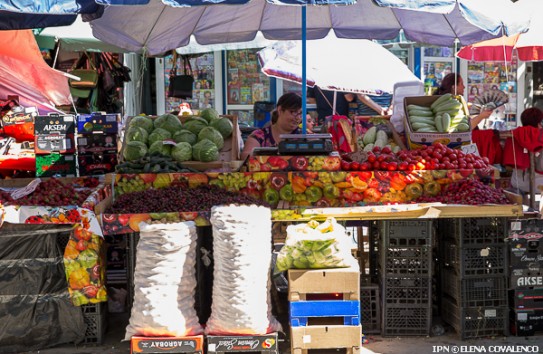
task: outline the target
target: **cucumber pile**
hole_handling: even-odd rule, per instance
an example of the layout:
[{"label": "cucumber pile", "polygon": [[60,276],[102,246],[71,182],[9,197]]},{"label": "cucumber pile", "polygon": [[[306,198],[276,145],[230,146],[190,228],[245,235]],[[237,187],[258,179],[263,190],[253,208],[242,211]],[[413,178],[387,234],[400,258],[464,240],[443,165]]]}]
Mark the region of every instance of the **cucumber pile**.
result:
[{"label": "cucumber pile", "polygon": [[408,121],[414,132],[454,133],[455,132],[466,132],[470,130],[469,121],[469,117],[465,115],[462,102],[449,93],[443,95],[433,102],[430,107],[422,106],[411,104],[407,106],[408,110]]},{"label": "cucumber pile", "polygon": [[388,147],[394,152],[399,152],[400,148],[398,145],[390,143],[388,135],[383,129],[379,129],[375,126],[370,127],[363,136],[361,141],[358,142],[360,150],[367,151],[372,151],[375,146],[381,149]]}]

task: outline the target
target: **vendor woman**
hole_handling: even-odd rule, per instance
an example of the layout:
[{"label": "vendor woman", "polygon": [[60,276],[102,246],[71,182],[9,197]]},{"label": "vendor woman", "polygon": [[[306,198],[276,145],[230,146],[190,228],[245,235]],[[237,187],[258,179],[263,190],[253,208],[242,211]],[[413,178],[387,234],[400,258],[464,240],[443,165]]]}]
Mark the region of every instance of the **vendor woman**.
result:
[{"label": "vendor woman", "polygon": [[277,147],[280,140],[280,135],[285,134],[297,134],[301,132],[298,126],[301,121],[302,107],[302,101],[300,96],[290,91],[279,98],[276,109],[272,112],[271,125],[258,130],[253,131],[246,141],[241,156],[243,160],[252,153],[253,149],[259,147]]}]

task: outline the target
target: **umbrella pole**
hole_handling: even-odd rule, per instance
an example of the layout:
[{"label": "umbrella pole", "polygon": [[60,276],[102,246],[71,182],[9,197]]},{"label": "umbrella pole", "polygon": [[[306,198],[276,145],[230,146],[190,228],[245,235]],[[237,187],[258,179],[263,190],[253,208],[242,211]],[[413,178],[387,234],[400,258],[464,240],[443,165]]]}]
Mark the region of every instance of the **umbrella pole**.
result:
[{"label": "umbrella pole", "polygon": [[307,110],[306,105],[306,94],[307,96],[306,89],[307,85],[306,74],[306,5],[302,5],[301,8],[302,38],[302,133],[306,134],[307,130],[306,129],[306,114]]},{"label": "umbrella pole", "polygon": [[337,114],[336,110],[337,96],[337,91],[334,91],[333,102],[333,108],[332,106],[333,110],[333,115]]}]

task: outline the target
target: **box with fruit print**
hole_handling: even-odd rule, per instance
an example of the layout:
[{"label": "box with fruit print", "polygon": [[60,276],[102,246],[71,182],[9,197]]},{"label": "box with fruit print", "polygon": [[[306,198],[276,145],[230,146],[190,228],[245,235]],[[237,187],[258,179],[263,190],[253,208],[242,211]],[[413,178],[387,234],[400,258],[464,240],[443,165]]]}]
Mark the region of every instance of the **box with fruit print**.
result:
[{"label": "box with fruit print", "polygon": [[36,155],[36,177],[60,177],[58,176],[66,177],[75,177],[77,173],[76,164],[76,159],[75,155],[71,154],[66,155],[57,153],[54,153],[46,155]]},{"label": "box with fruit print", "polygon": [[341,158],[337,152],[326,156],[250,156],[248,160],[248,171],[253,172],[282,171],[337,171],[341,169]]},{"label": "box with fruit print", "polygon": [[120,114],[111,113],[107,114],[98,112],[94,112],[90,114],[81,114],[77,116],[77,128],[79,134],[94,134],[98,133],[107,134],[117,134],[119,129]]}]

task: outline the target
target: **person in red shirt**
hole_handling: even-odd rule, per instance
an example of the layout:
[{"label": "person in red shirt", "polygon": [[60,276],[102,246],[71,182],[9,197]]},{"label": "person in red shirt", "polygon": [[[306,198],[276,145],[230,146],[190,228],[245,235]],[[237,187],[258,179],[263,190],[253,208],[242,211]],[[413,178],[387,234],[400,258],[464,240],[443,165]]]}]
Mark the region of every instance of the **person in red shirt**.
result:
[{"label": "person in red shirt", "polygon": [[539,109],[534,107],[524,110],[521,115],[521,120],[522,126],[517,128],[512,131],[513,138],[507,138],[504,148],[503,165],[513,167],[511,179],[511,187],[519,192],[528,193],[530,188],[530,172],[529,174],[530,161],[529,152],[536,153],[535,177],[534,186],[536,190],[543,191],[543,112]]}]

